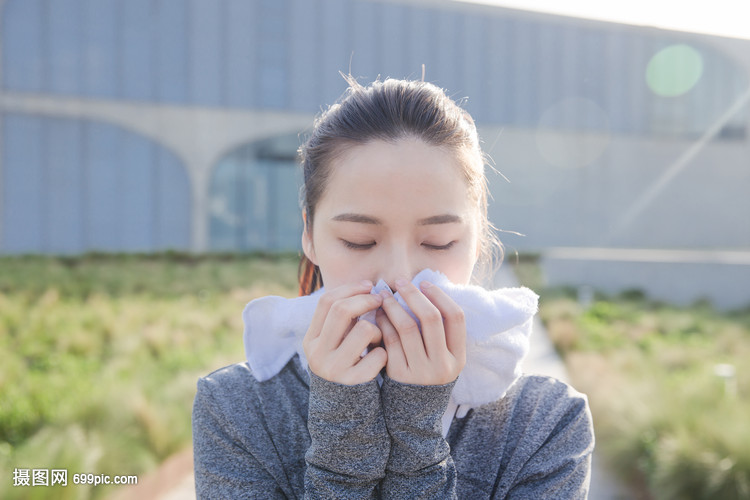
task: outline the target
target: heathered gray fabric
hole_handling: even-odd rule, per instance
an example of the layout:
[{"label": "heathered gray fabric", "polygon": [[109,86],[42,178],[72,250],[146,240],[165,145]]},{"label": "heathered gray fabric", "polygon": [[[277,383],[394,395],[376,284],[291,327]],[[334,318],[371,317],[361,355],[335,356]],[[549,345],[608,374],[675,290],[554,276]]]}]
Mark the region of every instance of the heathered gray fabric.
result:
[{"label": "heathered gray fabric", "polygon": [[199,380],[193,411],[193,427],[196,491],[198,498],[399,498],[476,499],[491,498],[538,499],[586,498],[594,440],[592,422],[586,398],[565,384],[549,377],[522,376],[501,400],[471,410],[464,418],[454,420],[446,439],[442,438],[440,422],[453,385],[426,387],[401,384],[386,377],[380,389],[375,381],[353,387],[335,384],[306,373],[294,357],[276,377],[258,383],[246,363],[227,366]]}]

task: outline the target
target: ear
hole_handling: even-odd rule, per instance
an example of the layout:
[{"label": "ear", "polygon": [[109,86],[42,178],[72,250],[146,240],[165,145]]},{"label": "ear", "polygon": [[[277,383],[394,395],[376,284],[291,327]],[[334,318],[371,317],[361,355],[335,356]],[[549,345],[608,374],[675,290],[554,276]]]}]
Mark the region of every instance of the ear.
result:
[{"label": "ear", "polygon": [[314,265],[318,265],[314,249],[312,238],[311,229],[308,223],[306,212],[307,211],[303,211],[302,215],[303,219],[303,231],[301,239],[302,247],[303,251],[305,255]]}]

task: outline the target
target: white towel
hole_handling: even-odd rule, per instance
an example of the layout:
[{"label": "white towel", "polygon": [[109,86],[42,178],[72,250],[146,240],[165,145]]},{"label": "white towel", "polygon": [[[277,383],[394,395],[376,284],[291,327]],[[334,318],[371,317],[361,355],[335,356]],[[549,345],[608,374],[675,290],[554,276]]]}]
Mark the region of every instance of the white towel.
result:
[{"label": "white towel", "polygon": [[[469,409],[500,399],[520,375],[522,361],[528,352],[533,317],[537,312],[538,296],[527,288],[503,288],[490,291],[478,286],[453,284],[441,273],[426,269],[416,275],[412,281],[417,286],[423,281],[428,281],[441,288],[464,310],[467,330],[467,348],[466,363],[452,392],[451,405],[458,417],[463,417]],[[291,299],[275,296],[264,297],[251,301],[243,310],[245,353],[254,375],[259,381],[267,380],[279,372],[297,352],[304,368],[308,365],[302,348],[302,340],[310,323],[322,289],[310,295]],[[389,287],[382,280],[373,288],[372,294]],[[394,297],[414,317],[397,292]],[[374,322],[374,310],[361,318]]]}]

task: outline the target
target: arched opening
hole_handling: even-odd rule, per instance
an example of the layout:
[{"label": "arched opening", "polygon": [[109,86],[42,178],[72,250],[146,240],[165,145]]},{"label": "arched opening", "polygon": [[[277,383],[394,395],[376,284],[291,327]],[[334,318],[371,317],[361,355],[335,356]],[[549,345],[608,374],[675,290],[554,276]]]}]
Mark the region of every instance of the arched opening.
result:
[{"label": "arched opening", "polygon": [[244,145],[234,150],[219,160],[212,173],[210,184],[209,207],[210,218],[209,227],[209,248],[214,251],[294,250],[299,248],[302,225],[299,204],[299,192],[302,181],[302,175],[296,161],[296,153],[299,142],[297,134],[269,138]]}]

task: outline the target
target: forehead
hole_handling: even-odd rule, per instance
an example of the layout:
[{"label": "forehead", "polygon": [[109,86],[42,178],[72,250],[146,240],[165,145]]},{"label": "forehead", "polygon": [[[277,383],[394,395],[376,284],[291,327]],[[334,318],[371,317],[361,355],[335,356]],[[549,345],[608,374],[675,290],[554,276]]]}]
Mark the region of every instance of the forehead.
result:
[{"label": "forehead", "polygon": [[362,202],[384,200],[400,205],[415,198],[428,205],[463,205],[471,200],[468,184],[465,177],[462,159],[458,153],[448,148],[429,145],[417,139],[403,139],[393,142],[378,140],[348,147],[331,162],[328,180],[322,201],[329,199],[346,200]]}]

